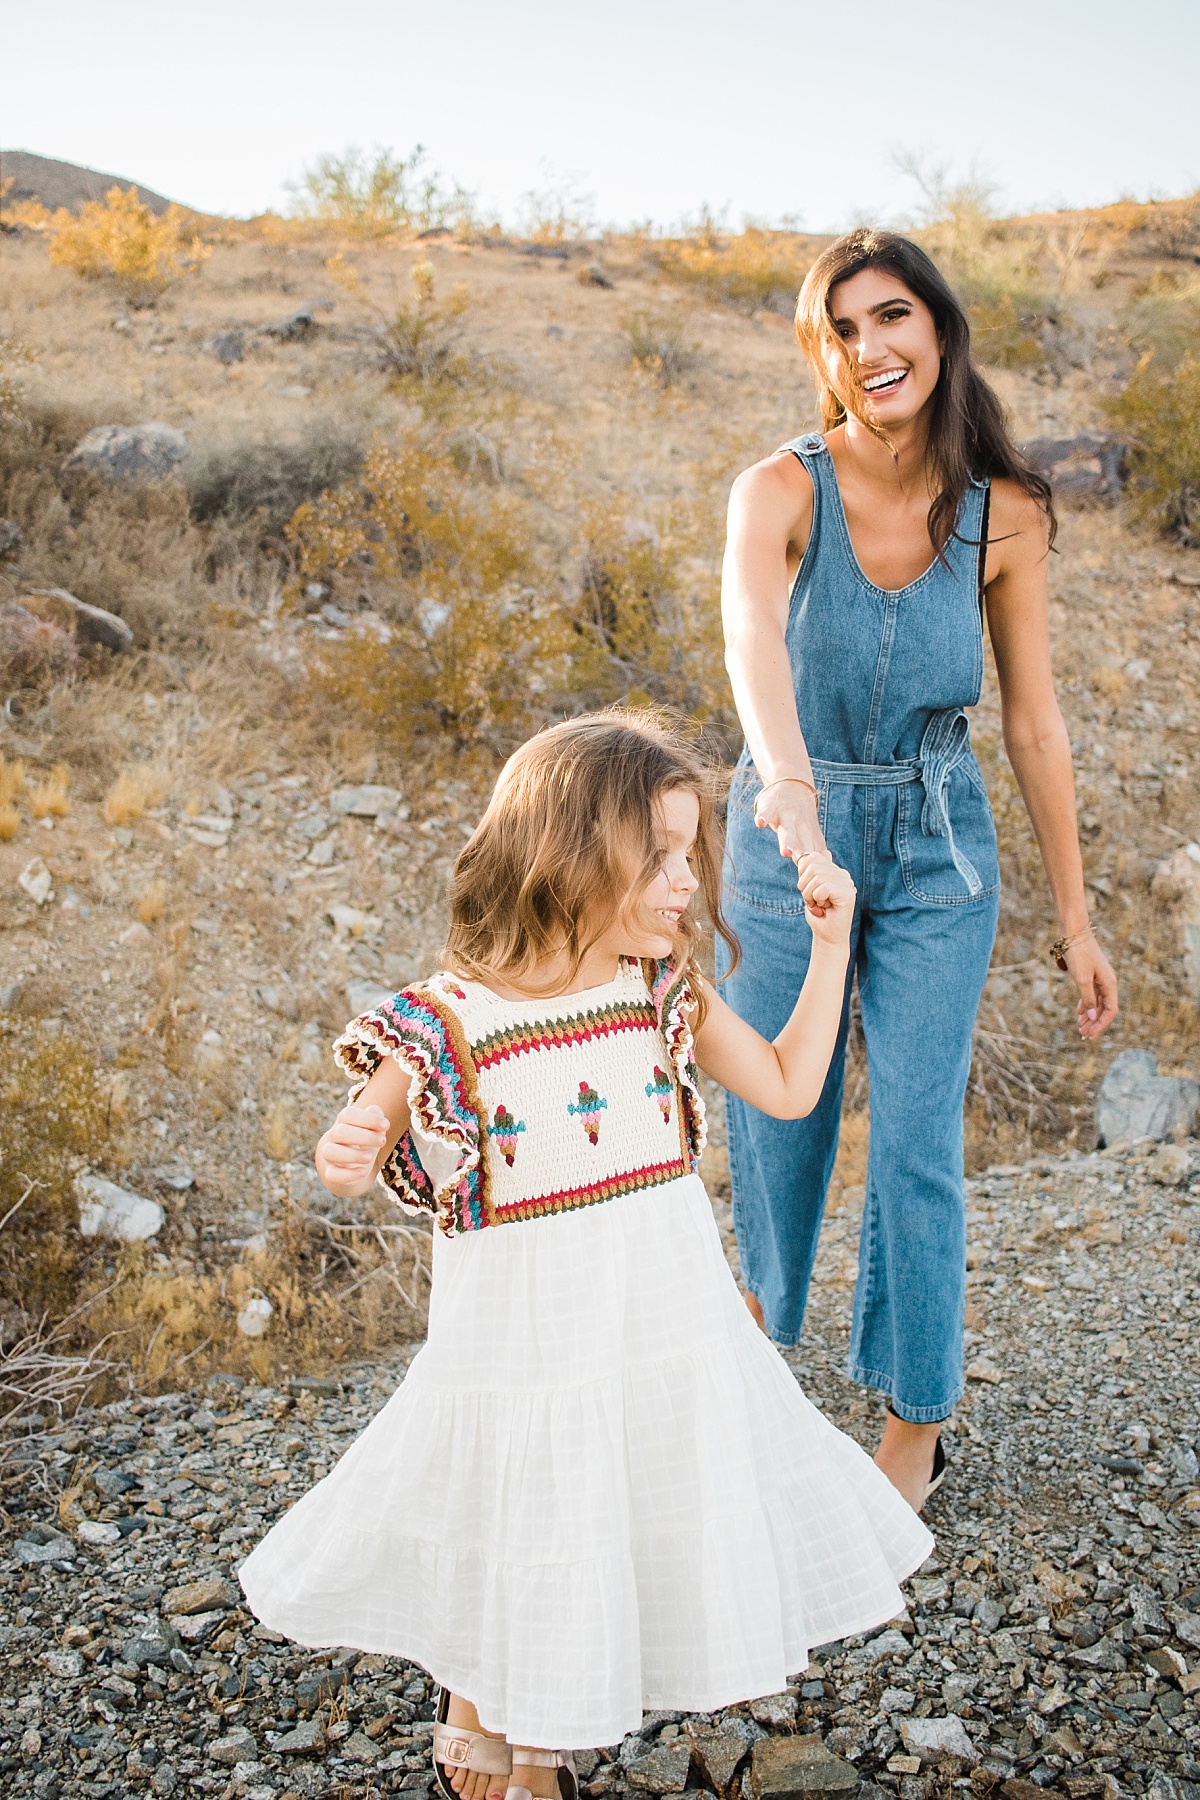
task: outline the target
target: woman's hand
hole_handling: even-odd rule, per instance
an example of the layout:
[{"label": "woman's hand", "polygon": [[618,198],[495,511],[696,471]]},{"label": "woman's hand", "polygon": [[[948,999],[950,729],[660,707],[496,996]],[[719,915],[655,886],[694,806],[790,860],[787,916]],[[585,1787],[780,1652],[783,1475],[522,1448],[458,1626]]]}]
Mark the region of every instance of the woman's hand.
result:
[{"label": "woman's hand", "polygon": [[1068,948],[1065,955],[1068,971],[1079,991],[1078,1022],[1081,1037],[1086,1040],[1098,1038],[1118,1014],[1118,985],[1114,970],[1094,937],[1090,935]]},{"label": "woman's hand", "polygon": [[827,846],[820,826],[816,796],[807,788],[796,781],[764,786],[755,803],[755,822],[761,828],[775,830],[781,855],[793,860],[811,852],[827,854]]},{"label": "woman's hand", "polygon": [[849,872],[834,862],[826,850],[807,852],[797,858],[798,884],[806,902],[806,916],[815,941],[844,949],[848,944],[857,891]]},{"label": "woman's hand", "polygon": [[315,1164],[320,1179],[331,1192],[341,1197],[357,1197],[367,1192],[375,1177],[377,1163],[386,1147],[391,1124],[381,1106],[351,1103],[341,1110],[334,1123],[318,1142],[315,1154]]}]

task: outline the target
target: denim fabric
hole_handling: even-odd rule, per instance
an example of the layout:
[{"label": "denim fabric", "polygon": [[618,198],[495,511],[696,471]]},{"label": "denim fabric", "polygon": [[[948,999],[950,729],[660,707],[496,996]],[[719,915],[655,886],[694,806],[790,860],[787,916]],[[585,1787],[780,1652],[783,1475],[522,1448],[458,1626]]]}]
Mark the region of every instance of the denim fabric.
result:
[{"label": "denim fabric", "polygon": [[[945,556],[904,589],[885,591],[866,580],[853,553],[831,459],[822,438],[811,434],[790,445],[814,479],[811,538],[792,592],[786,632],[800,719],[812,759],[822,827],[833,856],[849,869],[859,889],[839,1042],[820,1102],[805,1121],[776,1121],[730,1096],[727,1105],[734,1220],[744,1277],[776,1342],[798,1342],[839,1128],[851,981],[858,979],[870,1085],[870,1146],[848,1374],[886,1392],[901,1417],[927,1423],[947,1416],[961,1394],[965,1263],[963,1112],[974,1021],[993,946],[998,914],[999,874],[994,823],[962,709],[978,702],[984,669],[977,558],[986,487],[970,487]],[[805,977],[811,942],[793,866],[779,855],[775,834],[755,827],[752,808],[762,782],[744,750],[730,791],[724,902],[744,954],[721,990],[733,1009],[769,1038],[785,1024]]]}]

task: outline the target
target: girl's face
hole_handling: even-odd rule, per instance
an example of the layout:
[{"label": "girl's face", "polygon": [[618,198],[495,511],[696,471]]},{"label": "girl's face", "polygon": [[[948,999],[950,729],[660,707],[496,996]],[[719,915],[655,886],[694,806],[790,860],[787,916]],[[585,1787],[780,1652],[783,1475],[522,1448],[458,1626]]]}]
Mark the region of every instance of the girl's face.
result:
[{"label": "girl's face", "polygon": [[831,388],[844,405],[856,394],[875,424],[888,433],[913,421],[930,400],[941,374],[941,345],[931,310],[899,278],[873,267],[837,284],[830,292],[830,311],[836,342],[825,345],[825,368]]},{"label": "girl's face", "polygon": [[666,958],[676,947],[676,928],[699,884],[688,862],[699,825],[699,805],[696,795],[685,788],[665,792],[658,801],[658,829],[663,852],[661,864],[649,882],[631,894],[616,927],[621,940],[618,953],[637,958]]}]

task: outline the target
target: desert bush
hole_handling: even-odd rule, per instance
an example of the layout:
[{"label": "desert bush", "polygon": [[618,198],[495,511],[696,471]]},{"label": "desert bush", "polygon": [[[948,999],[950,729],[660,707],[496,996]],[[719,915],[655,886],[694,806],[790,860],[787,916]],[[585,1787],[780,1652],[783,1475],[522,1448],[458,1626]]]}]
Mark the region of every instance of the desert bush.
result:
[{"label": "desert bush", "polygon": [[794,311],[799,288],[816,252],[816,245],[796,233],[748,225],[739,235],[725,232],[707,212],[685,235],[651,241],[646,252],[663,275],[677,285],[693,289],[710,301],[731,305],[747,313],[763,308],[788,316]]},{"label": "desert bush", "polygon": [[339,253],[326,260],[326,269],[356,302],[368,320],[378,348],[382,367],[390,373],[397,387],[421,390],[432,385],[461,385],[473,373],[470,359],[459,348],[461,335],[456,324],[469,305],[468,289],[462,284],[456,285],[448,299],[440,301],[435,297],[435,269],[427,262],[416,264],[410,271],[413,299],[405,302],[396,292],[391,308],[380,307],[365,290],[357,268]]},{"label": "desert bush", "polygon": [[48,225],[50,261],[91,280],[109,277],[130,306],[147,307],[185,272],[197,270],[208,257],[208,249],[189,227],[189,214],[175,204],[158,217],[139,200],[136,186],[124,190],[114,185],[103,201],[86,202],[77,216],[63,208],[54,214]]},{"label": "desert bush", "polygon": [[539,188],[526,191],[520,204],[518,224],[521,234],[530,242],[546,248],[565,249],[570,245],[582,243],[594,233],[594,197],[581,188],[578,178],[570,173],[558,174],[544,166],[545,184]]},{"label": "desert bush", "polygon": [[58,764],[36,785],[29,791],[29,807],[34,819],[67,817],[70,811],[69,792],[70,772],[64,764]]},{"label": "desert bush", "polygon": [[676,314],[663,315],[637,311],[624,316],[622,325],[632,360],[637,367],[654,376],[664,389],[678,384],[695,365],[698,359],[698,346],[688,338],[686,319]]},{"label": "desert bush", "polygon": [[714,574],[697,551],[696,533],[690,519],[668,520],[662,529],[648,519],[630,519],[616,506],[600,506],[585,514],[579,564],[580,596],[576,624],[580,639],[574,658],[573,678],[588,703],[621,699],[633,704],[651,701],[669,704],[701,719],[723,716],[729,697],[724,671],[718,598]]},{"label": "desert bush", "polygon": [[20,372],[22,366],[32,363],[33,357],[28,348],[16,340],[0,335],[0,425],[20,415],[23,387]]},{"label": "desert bush", "polygon": [[263,537],[276,537],[302,504],[353,478],[361,467],[366,446],[365,432],[355,421],[318,416],[300,438],[289,441],[216,442],[196,447],[185,465],[187,490],[194,520],[205,524],[222,517],[235,525],[255,520]]},{"label": "desert bush", "polygon": [[1186,543],[1200,543],[1200,363],[1187,353],[1173,370],[1157,367],[1153,352],[1144,355],[1123,393],[1106,404],[1109,421],[1131,438],[1131,480],[1126,494],[1132,514],[1164,530],[1177,533]]},{"label": "desert bush", "polygon": [[16,601],[0,602],[0,686],[6,694],[19,689],[43,689],[70,679],[76,671],[79,655],[73,636],[54,623],[43,620]]},{"label": "desert bush", "polygon": [[207,649],[207,609],[214,596],[207,572],[212,550],[207,535],[190,516],[188,495],[179,481],[118,484],[87,476],[72,489],[69,527],[53,509],[48,516],[48,529],[32,540],[25,560],[36,558],[53,571],[53,584],[118,615],[131,626],[139,646],[165,650]]},{"label": "desert bush", "polygon": [[472,197],[456,183],[448,184],[439,174],[426,168],[426,152],[420,144],[405,158],[397,157],[393,151],[379,147],[369,156],[353,145],[340,155],[324,154],[290,186],[293,216],[327,221],[367,237],[405,230],[424,232],[469,227],[473,222]]},{"label": "desert bush", "polygon": [[1121,315],[1120,323],[1132,347],[1140,356],[1152,351],[1155,367],[1161,372],[1175,368],[1200,340],[1200,279],[1194,276],[1181,277],[1170,271],[1156,271],[1140,288]]},{"label": "desert bush", "polygon": [[111,1132],[109,1098],[90,1045],[60,1019],[42,1019],[19,1015],[5,1020],[0,1030],[0,1103],[5,1123],[0,1139],[0,1216],[9,1220],[0,1237],[0,1296],[34,1320],[46,1311],[59,1319],[76,1304],[75,1278],[81,1255],[72,1179],[87,1158],[102,1157]]},{"label": "desert bush", "polygon": [[378,448],[367,457],[360,482],[345,485],[300,508],[288,529],[298,568],[292,596],[308,581],[326,581],[356,611],[361,598],[376,618],[343,644],[322,646],[310,663],[318,687],[403,739],[422,732],[448,733],[459,739],[528,721],[549,684],[561,689],[566,679],[567,620],[563,606],[539,597],[536,549],[525,512],[512,495],[467,484],[446,447],[412,441],[397,450]]},{"label": "desert bush", "polygon": [[101,805],[105,821],[114,826],[128,825],[143,817],[161,803],[168,791],[169,781],[164,771],[149,763],[140,763],[121,770]]}]

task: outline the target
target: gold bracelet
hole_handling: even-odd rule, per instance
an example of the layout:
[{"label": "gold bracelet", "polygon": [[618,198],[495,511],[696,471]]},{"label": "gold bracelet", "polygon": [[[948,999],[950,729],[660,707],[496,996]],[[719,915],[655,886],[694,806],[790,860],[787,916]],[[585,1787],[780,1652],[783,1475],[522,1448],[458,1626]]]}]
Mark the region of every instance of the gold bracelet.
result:
[{"label": "gold bracelet", "polygon": [[761,798],[763,794],[775,786],[787,783],[798,784],[808,789],[812,794],[815,800],[819,800],[818,792],[814,784],[805,778],[793,775],[787,775],[776,778],[762,787],[756,801]]},{"label": "gold bracelet", "polygon": [[1084,928],[1073,934],[1060,936],[1050,947],[1049,956],[1055,963],[1060,972],[1067,972],[1066,952],[1089,936],[1095,935],[1090,919]]}]

